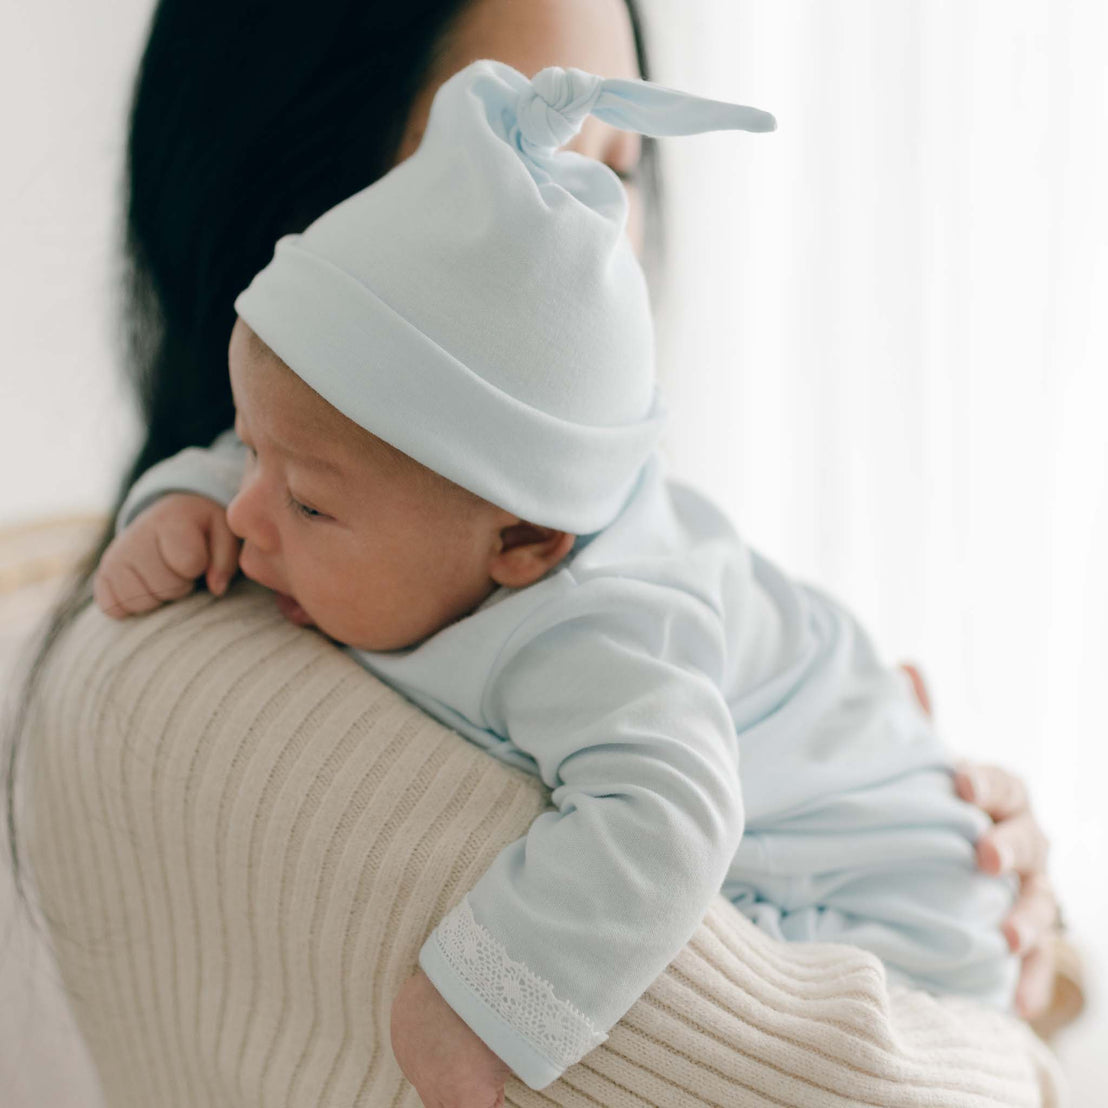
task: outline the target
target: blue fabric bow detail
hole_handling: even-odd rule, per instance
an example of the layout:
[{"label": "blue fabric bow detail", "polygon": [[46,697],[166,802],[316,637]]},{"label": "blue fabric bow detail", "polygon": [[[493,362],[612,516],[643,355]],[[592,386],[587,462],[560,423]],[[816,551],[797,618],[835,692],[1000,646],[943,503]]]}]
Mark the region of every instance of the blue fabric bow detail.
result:
[{"label": "blue fabric bow detail", "polygon": [[575,68],[549,67],[537,73],[520,93],[516,106],[520,149],[533,155],[547,154],[571,141],[590,114],[621,129],[654,136],[689,134],[728,129],[764,132],[776,130],[776,120],[770,113],[748,106],[712,100],[644,81],[600,77]]}]

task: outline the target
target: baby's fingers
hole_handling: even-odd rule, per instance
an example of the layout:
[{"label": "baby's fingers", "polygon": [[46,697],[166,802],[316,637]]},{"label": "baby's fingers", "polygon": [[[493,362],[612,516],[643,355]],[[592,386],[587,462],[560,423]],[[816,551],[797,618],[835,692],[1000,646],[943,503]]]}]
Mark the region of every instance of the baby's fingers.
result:
[{"label": "baby's fingers", "polygon": [[[158,596],[133,564],[121,564],[115,566],[109,574],[98,574],[98,582],[110,596],[107,608],[97,596],[98,603],[111,617],[121,618],[128,614],[136,614],[151,610],[163,604],[163,598]],[[187,586],[191,590],[192,584]]]},{"label": "baby's fingers", "polygon": [[193,519],[169,516],[152,532],[157,555],[153,561],[161,563],[162,571],[161,584],[168,585],[172,582],[188,582],[190,591],[197,578],[207,570],[209,557],[206,536],[202,523]]},{"label": "baby's fingers", "polygon": [[229,528],[223,517],[218,516],[213,518],[209,536],[210,559],[207,574],[207,585],[212,594],[218,596],[222,594],[237,571],[241,541]]},{"label": "baby's fingers", "polygon": [[93,595],[96,603],[100,609],[113,618],[119,619],[125,617],[128,613],[115,594],[109,579],[103,568],[99,567],[93,579]]}]

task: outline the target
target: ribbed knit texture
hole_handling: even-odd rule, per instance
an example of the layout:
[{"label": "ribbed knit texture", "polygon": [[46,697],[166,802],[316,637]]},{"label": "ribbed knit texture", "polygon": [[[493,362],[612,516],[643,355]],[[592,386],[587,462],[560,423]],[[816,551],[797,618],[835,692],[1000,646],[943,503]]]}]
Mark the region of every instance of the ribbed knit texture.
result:
[{"label": "ribbed knit texture", "polygon": [[[315,633],[286,623],[263,588],[243,580],[221,601],[205,593],[119,623],[89,605],[56,648],[28,729],[24,833],[62,979],[100,1074],[108,1108],[346,1108],[418,1108],[420,1102],[391,1055],[390,1006],[429,932],[493,861],[550,803],[542,781],[497,761],[422,712]],[[767,937],[720,895],[688,944],[596,1049],[540,1093],[510,1078],[508,1106],[586,1108],[772,1108],[1057,1106],[1067,1103],[1057,1065],[1046,1047],[1020,1022],[970,1002],[887,986],[880,960],[857,948],[831,944],[780,944]]]}]

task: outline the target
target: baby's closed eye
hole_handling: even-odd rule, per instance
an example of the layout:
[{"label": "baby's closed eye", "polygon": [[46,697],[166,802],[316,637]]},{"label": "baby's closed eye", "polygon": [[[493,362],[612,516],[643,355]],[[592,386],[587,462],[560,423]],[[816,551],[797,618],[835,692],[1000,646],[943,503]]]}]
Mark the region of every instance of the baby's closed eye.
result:
[{"label": "baby's closed eye", "polygon": [[298,500],[289,492],[287,495],[287,505],[304,518],[311,519],[319,519],[326,518],[321,512],[304,504]]}]

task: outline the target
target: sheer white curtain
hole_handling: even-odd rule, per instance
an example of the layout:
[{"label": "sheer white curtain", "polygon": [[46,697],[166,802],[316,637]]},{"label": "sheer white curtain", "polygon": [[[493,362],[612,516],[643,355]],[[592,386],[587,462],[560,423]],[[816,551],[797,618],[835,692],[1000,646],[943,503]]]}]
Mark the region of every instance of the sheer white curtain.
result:
[{"label": "sheer white curtain", "polygon": [[[957,751],[1022,773],[1053,846],[1051,871],[1096,984],[1104,982],[1108,784],[1108,326],[1108,6],[1097,0],[656,0],[647,7],[658,82],[767,109],[778,117],[777,132],[663,139],[670,237],[665,294],[658,304],[660,369],[674,415],[667,450],[675,470],[722,501],[749,542],[796,574],[844,599],[871,631],[886,660],[915,659],[927,677],[943,734]],[[1091,1045],[1108,1027],[1095,995],[1092,1014],[1063,1047],[1077,1080],[1108,1072]]]}]

